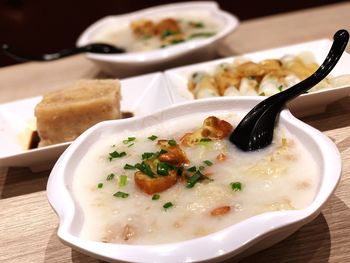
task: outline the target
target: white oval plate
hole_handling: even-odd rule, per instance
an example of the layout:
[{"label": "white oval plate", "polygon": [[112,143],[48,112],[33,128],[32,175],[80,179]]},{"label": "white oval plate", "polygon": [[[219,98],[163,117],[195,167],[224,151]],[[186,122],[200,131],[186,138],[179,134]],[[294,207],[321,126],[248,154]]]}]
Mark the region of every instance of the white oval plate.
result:
[{"label": "white oval plate", "polygon": [[[194,72],[201,71],[212,73],[219,64],[224,63],[230,63],[239,56],[234,57],[229,57],[208,62],[195,64],[172,69],[165,71],[165,73],[174,102],[176,103],[193,100],[194,99],[193,95],[187,88],[188,79]],[[349,95],[350,93],[350,85],[346,87],[335,88],[304,94],[295,99],[289,103],[289,107],[292,113],[298,117],[315,114],[325,111],[327,105]],[[240,58],[244,57],[256,62],[266,59],[278,59],[287,54],[296,55],[302,52],[309,51],[313,53],[318,64],[321,65],[326,57],[333,41],[326,39],[314,41],[262,51],[245,54],[238,57]],[[346,74],[350,74],[350,55],[345,51],[340,60],[331,73],[332,76],[337,76]]]},{"label": "white oval plate", "polygon": [[339,152],[330,139],[317,130],[298,120],[287,109],[283,110],[280,116],[280,123],[296,136],[309,151],[320,167],[318,190],[312,203],[304,209],[297,210],[270,212],[255,216],[217,232],[203,237],[181,242],[157,245],[122,245],[85,240],[79,237],[84,218],[84,214],[74,198],[72,183],[75,171],[84,154],[103,135],[117,134],[126,130],[134,134],[139,130],[161,122],[167,121],[196,112],[212,114],[213,111],[228,110],[246,112],[263,99],[258,97],[244,97],[240,98],[219,98],[208,100],[201,100],[179,105],[174,105],[164,110],[148,116],[118,121],[108,121],[97,124],[85,132],[72,143],[59,159],[51,172],[47,187],[47,193],[49,201],[59,218],[58,237],[66,244],[88,255],[112,262],[193,262],[211,260],[216,261],[228,258],[233,259],[260,250],[278,242],[312,220],[320,213],[321,209],[335,189],[341,174],[341,160]]}]

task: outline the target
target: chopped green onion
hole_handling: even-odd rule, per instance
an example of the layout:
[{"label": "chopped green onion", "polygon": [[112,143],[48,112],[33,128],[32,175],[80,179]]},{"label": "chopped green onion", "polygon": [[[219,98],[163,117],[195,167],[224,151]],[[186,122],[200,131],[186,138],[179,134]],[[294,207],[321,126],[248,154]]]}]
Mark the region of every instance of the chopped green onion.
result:
[{"label": "chopped green onion", "polygon": [[197,28],[203,28],[204,26],[205,25],[201,22],[189,22],[189,26],[190,25]]},{"label": "chopped green onion", "polygon": [[114,178],[115,174],[112,173],[108,175],[106,179],[108,181],[112,180]]},{"label": "chopped green onion", "polygon": [[283,88],[283,85],[280,85],[278,88],[279,91],[281,92]]},{"label": "chopped green onion", "polygon": [[214,164],[210,161],[208,160],[204,160],[206,161],[202,161],[208,166],[210,166]]},{"label": "chopped green onion", "polygon": [[172,146],[175,146],[177,144],[175,140],[173,139],[172,139],[168,141],[168,144]]},{"label": "chopped green onion", "polygon": [[148,176],[152,178],[154,178],[154,173],[153,173],[151,168],[150,165],[149,165],[144,162],[140,163],[135,164],[135,167]]},{"label": "chopped green onion", "polygon": [[155,194],[152,196],[152,200],[159,200],[160,199],[160,195],[159,194]]},{"label": "chopped green onion", "polygon": [[200,142],[208,142],[213,141],[209,138],[205,137],[203,138],[202,139],[201,137]]},{"label": "chopped green onion", "polygon": [[151,152],[146,152],[142,154],[142,160],[145,160],[150,158],[155,154]]},{"label": "chopped green onion", "polygon": [[196,167],[197,166],[193,166],[189,168],[186,170],[190,172],[195,172],[197,170]]},{"label": "chopped green onion", "polygon": [[198,170],[201,171],[205,169],[205,167],[203,166],[199,166]]},{"label": "chopped green onion", "polygon": [[163,207],[165,209],[167,209],[173,207],[173,206],[172,202],[168,202],[164,204]]},{"label": "chopped green onion", "polygon": [[148,139],[153,141],[157,139],[158,137],[154,135],[153,135],[149,137],[148,138]]},{"label": "chopped green onion", "polygon": [[128,147],[130,147],[134,145],[134,143],[132,143],[127,146]]},{"label": "chopped green onion", "polygon": [[200,179],[202,176],[201,172],[200,171],[196,171],[192,176],[188,178],[186,187],[188,188],[192,188]]},{"label": "chopped green onion", "polygon": [[125,164],[123,168],[127,170],[134,170],[137,168],[134,166],[129,164]]},{"label": "chopped green onion", "polygon": [[173,39],[171,42],[171,44],[176,44],[184,42],[184,40],[182,39]]},{"label": "chopped green onion", "polygon": [[129,137],[125,140],[122,141],[124,142],[122,143],[127,144],[131,142],[136,140],[136,137]]},{"label": "chopped green onion", "polygon": [[164,176],[167,176],[169,173],[169,167],[166,163],[160,162],[158,162],[157,165],[157,174]]},{"label": "chopped green onion", "polygon": [[110,162],[113,158],[120,158],[124,156],[126,156],[126,152],[120,152],[120,153],[116,151],[109,153],[109,158]]},{"label": "chopped green onion", "polygon": [[177,33],[171,30],[165,30],[161,33],[161,37],[164,38],[175,34]]},{"label": "chopped green onion", "polygon": [[237,191],[241,191],[242,189],[242,184],[239,182],[234,182],[230,183],[232,190]]},{"label": "chopped green onion", "polygon": [[162,149],[159,151],[154,153],[154,157],[157,158],[158,158],[161,154],[166,153],[168,152]]},{"label": "chopped green onion", "polygon": [[189,39],[200,37],[210,37],[216,34],[215,32],[198,32],[200,33],[195,33],[191,34],[188,38]]},{"label": "chopped green onion", "polygon": [[122,187],[126,185],[127,183],[128,177],[125,175],[120,175],[119,180],[119,186]]},{"label": "chopped green onion", "polygon": [[103,183],[98,183],[97,187],[99,188],[99,189],[103,187]]},{"label": "chopped green onion", "polygon": [[262,92],[258,95],[261,96],[265,96],[265,94],[266,93]]},{"label": "chopped green onion", "polygon": [[114,194],[112,195],[119,198],[126,198],[130,195],[128,193],[124,193],[124,192],[119,191]]}]

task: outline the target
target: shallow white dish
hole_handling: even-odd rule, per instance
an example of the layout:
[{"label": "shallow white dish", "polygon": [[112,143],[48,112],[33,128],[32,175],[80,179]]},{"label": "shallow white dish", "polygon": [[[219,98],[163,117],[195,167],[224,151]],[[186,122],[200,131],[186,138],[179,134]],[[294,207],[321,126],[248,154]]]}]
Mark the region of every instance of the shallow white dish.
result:
[{"label": "shallow white dish", "polygon": [[239,22],[235,16],[219,9],[217,2],[185,2],[183,3],[169,4],[145,9],[135,12],[122,15],[110,16],[100,19],[85,30],[77,40],[77,46],[81,46],[93,42],[97,34],[107,28],[128,24],[132,21],[144,18],[178,17],[184,14],[190,14],[194,12],[204,12],[212,19],[222,24],[222,29],[215,35],[207,38],[188,41],[165,48],[144,52],[136,52],[121,54],[98,54],[88,53],[87,57],[99,65],[105,72],[118,77],[132,74],[135,75],[147,72],[151,72],[186,64],[213,59],[216,54],[218,42],[234,30],[238,26]]},{"label": "shallow white dish", "polygon": [[[209,62],[195,64],[168,70],[165,73],[174,102],[175,103],[187,101],[194,99],[193,94],[188,90],[187,85],[189,77],[196,71],[202,71],[210,73],[220,64],[223,63],[231,62],[238,57],[230,57],[228,58],[220,59]],[[349,95],[350,93],[350,85],[346,87],[336,88],[304,94],[293,100],[289,105],[289,107],[293,114],[299,116],[304,116],[319,113],[325,111],[327,105]],[[313,53],[318,64],[321,65],[327,55],[333,41],[327,39],[317,40],[318,41],[307,42],[295,45],[287,46],[253,53],[245,54],[239,57],[244,57],[257,62],[270,58],[280,58],[286,54],[296,55],[302,52],[309,51]],[[340,60],[334,69],[332,70],[331,75],[335,77],[340,75],[349,74],[350,62],[350,55],[345,51]]]},{"label": "shallow white dish", "polygon": [[118,132],[127,129],[131,132],[139,130],[164,121],[195,112],[201,112],[210,114],[215,110],[242,110],[246,112],[264,98],[258,97],[243,97],[239,98],[219,98],[207,100],[201,100],[179,105],[174,105],[164,110],[148,116],[118,121],[109,121],[100,123],[89,129],[70,145],[57,162],[50,175],[47,187],[48,200],[59,217],[58,237],[66,244],[88,255],[112,262],[192,262],[212,260],[217,261],[229,258],[233,260],[265,248],[278,242],[294,232],[300,227],[314,219],[320,212],[323,206],[333,192],[340,179],[341,169],[341,160],[339,152],[330,139],[317,130],[298,120],[285,109],[280,116],[280,122],[303,143],[320,166],[319,185],[316,195],[312,203],[304,209],[298,210],[271,212],[255,216],[215,233],[199,238],[181,242],[158,245],[125,245],[97,242],[82,239],[78,236],[84,219],[84,215],[72,192],[72,185],[74,172],[85,152],[93,145],[94,141],[104,135]]},{"label": "shallow white dish", "polygon": [[[33,169],[45,169],[51,165],[67,147],[71,143],[65,143],[29,150],[26,149],[25,141],[28,144],[28,133],[31,127],[35,126],[34,108],[41,99],[41,96],[37,97],[11,102],[0,105],[0,166],[4,167],[9,166],[17,166],[30,167]],[[163,74],[159,73],[155,73],[121,80],[121,93],[122,97],[121,104],[121,110],[124,112],[131,112],[136,116],[143,116],[163,108],[173,103],[172,102]]]}]

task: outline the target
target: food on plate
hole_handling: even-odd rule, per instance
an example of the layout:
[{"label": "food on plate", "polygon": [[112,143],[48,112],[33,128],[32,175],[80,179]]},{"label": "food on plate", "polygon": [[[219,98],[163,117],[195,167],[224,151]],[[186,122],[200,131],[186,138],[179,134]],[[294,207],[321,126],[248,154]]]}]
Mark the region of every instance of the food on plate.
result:
[{"label": "food on plate", "polygon": [[[270,96],[287,89],[303,80],[313,74],[319,66],[311,53],[307,52],[303,52],[298,55],[286,55],[279,59],[266,59],[258,62],[254,62],[245,58],[236,59],[231,63],[222,63],[215,68],[213,73],[210,73],[201,71],[193,73],[190,77],[188,83],[188,89],[196,99],[220,96]],[[350,75],[342,75],[344,76],[334,78],[328,77],[308,91],[311,92],[324,89],[337,87],[341,85],[339,82],[344,82],[350,83]],[[340,77],[341,81],[338,80]]]},{"label": "food on plate", "polygon": [[99,122],[106,120],[118,119],[122,117],[120,109],[120,84],[118,80],[107,79],[109,80],[81,80],[66,88],[46,94],[35,108],[35,114],[37,121],[37,129],[40,140],[39,147],[65,142],[72,141],[88,128]]},{"label": "food on plate", "polygon": [[176,17],[167,17],[155,19],[140,19],[131,21],[128,25],[119,25],[119,27],[108,29],[99,33],[94,40],[116,45],[125,49],[129,52],[150,50],[167,47],[176,44],[195,39],[206,38],[213,36],[219,31],[220,25],[215,21],[203,16],[181,16]]},{"label": "food on plate", "polygon": [[228,136],[243,116],[244,112],[234,112],[219,111],[210,116],[203,113],[198,113],[169,120],[135,131],[131,130],[121,131],[115,134],[109,132],[100,136],[79,159],[73,178],[73,196],[84,213],[80,238],[109,243],[134,244],[157,244],[181,241],[203,236],[218,231],[255,215],[273,211],[302,209],[308,206],[313,200],[319,185],[319,168],[313,157],[300,141],[283,126],[277,126],[272,145],[260,151],[247,153],[241,151],[228,141]]}]

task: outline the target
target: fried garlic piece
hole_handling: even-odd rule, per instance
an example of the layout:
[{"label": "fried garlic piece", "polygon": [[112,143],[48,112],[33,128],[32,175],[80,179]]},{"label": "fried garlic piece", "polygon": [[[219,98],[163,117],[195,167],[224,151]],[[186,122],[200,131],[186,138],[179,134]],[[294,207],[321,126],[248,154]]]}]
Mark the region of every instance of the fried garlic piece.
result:
[{"label": "fried garlic piece", "polygon": [[167,189],[176,184],[177,180],[177,174],[175,170],[171,170],[167,176],[150,177],[142,172],[141,171],[137,171],[134,175],[134,180],[136,185],[144,192],[150,195],[153,194],[161,192]]},{"label": "fried garlic piece", "polygon": [[151,37],[155,35],[156,33],[156,29],[154,23],[150,20],[136,20],[138,21],[133,21],[130,25],[131,28],[134,34],[138,37]]},{"label": "fried garlic piece", "polygon": [[167,152],[165,153],[160,154],[159,159],[162,162],[175,165],[177,166],[181,166],[189,163],[189,161],[186,155],[179,145],[178,144],[174,145],[170,145],[168,140],[160,140],[156,143],[161,147],[161,149]]},{"label": "fried garlic piece", "polygon": [[202,138],[217,139],[222,139],[229,135],[232,131],[233,130],[233,126],[229,123],[214,116],[210,116],[204,120],[202,127],[196,131],[192,133],[186,133],[181,139],[181,145],[188,147],[190,147],[199,143],[201,143],[200,142]]}]

